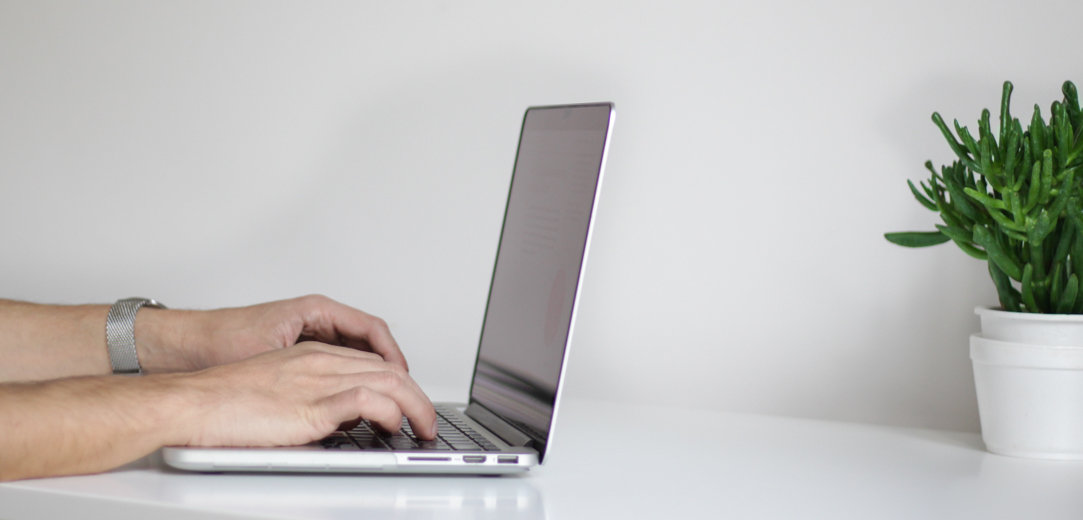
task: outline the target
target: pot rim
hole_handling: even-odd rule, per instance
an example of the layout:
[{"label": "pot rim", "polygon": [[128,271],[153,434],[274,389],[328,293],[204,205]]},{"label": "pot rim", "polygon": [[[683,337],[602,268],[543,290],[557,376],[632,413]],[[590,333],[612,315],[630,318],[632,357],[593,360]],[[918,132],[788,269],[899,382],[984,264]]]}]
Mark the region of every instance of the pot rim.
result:
[{"label": "pot rim", "polygon": [[1065,322],[1083,322],[1083,314],[1048,314],[1006,311],[999,307],[983,306],[977,306],[974,311],[976,315],[983,317],[987,316],[1003,320],[1026,321]]}]

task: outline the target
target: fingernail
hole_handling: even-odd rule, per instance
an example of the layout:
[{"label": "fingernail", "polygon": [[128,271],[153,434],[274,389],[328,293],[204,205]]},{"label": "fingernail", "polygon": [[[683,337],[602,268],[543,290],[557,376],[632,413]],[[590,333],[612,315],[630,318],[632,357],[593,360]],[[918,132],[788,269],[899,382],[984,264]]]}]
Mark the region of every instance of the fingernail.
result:
[{"label": "fingernail", "polygon": [[435,417],[433,421],[431,427],[432,437],[435,438],[438,432],[438,422],[436,418]]}]

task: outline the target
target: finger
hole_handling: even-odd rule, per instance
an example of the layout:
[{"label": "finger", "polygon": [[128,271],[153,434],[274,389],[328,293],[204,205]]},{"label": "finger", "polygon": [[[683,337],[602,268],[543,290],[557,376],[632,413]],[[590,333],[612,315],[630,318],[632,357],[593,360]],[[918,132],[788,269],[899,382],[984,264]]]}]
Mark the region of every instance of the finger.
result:
[{"label": "finger", "polygon": [[304,388],[317,394],[328,395],[365,383],[367,374],[374,374],[371,378],[377,381],[386,378],[390,384],[382,383],[380,387],[389,389],[401,387],[427,400],[422,390],[402,367],[385,361],[377,354],[312,342],[295,346],[284,350],[263,355],[270,359],[276,357],[285,359],[281,361],[288,364],[286,370],[294,377],[304,377],[309,379]]},{"label": "finger", "polygon": [[341,424],[350,421],[355,421],[359,418],[367,419],[382,429],[392,433],[400,431],[402,414],[395,401],[389,397],[367,387],[357,386],[330,396],[320,402],[331,424]]},{"label": "finger", "polygon": [[369,350],[382,356],[385,360],[400,365],[408,370],[408,364],[397,343],[391,334],[386,322],[379,318],[322,296],[302,300],[311,306],[311,312],[306,312],[305,324],[302,336],[313,338],[323,342],[334,343],[353,348]]},{"label": "finger", "polygon": [[341,346],[337,346],[315,341],[308,341],[289,348],[296,350],[302,353],[298,355],[312,354],[315,357],[323,357],[325,354],[330,359],[339,362],[343,362],[343,359],[372,362],[381,364],[386,362],[381,355],[372,352]]},{"label": "finger", "polygon": [[[409,370],[409,365],[397,342],[392,335],[388,326],[384,320],[373,317],[374,322],[372,323],[367,335],[364,339],[370,349],[374,352],[380,355],[387,361],[399,365],[408,372]],[[347,346],[358,347],[356,340]],[[348,339],[351,332],[344,330]]]},{"label": "finger", "polygon": [[392,399],[407,419],[416,435],[424,439],[434,439],[436,434],[436,414],[432,403],[416,383],[404,372],[400,369],[378,372],[367,372],[356,375],[354,380],[357,385],[372,389]]},{"label": "finger", "polygon": [[296,359],[297,367],[293,369],[294,373],[306,373],[316,375],[316,379],[305,386],[318,394],[331,395],[358,386],[366,386],[392,398],[405,413],[418,435],[428,438],[435,435],[435,414],[431,400],[401,366],[384,361],[374,354],[356,351],[346,348],[313,343],[300,345],[294,348],[303,352],[303,356]]}]

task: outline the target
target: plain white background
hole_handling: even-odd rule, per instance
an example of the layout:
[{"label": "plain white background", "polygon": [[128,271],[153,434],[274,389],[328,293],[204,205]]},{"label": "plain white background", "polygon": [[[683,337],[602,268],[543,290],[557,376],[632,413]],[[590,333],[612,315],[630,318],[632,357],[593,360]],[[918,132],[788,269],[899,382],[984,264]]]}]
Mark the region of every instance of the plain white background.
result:
[{"label": "plain white background", "polygon": [[582,396],[875,423],[977,430],[977,414],[967,349],[975,305],[996,303],[984,266],[949,246],[907,251],[884,242],[883,231],[931,228],[937,217],[913,201],[904,182],[924,178],[922,162],[952,157],[929,118],[934,109],[973,127],[982,107],[997,108],[1002,80],[1016,82],[1015,112],[1027,121],[1036,102],[1047,112],[1065,79],[1082,80],[1077,62],[1083,6],[1076,1],[574,2],[2,2],[0,15],[0,296],[43,302],[107,302],[134,294],[155,297],[175,307],[212,308],[320,292],[387,318],[422,384],[466,387],[472,366],[522,112],[527,105],[604,100],[616,102],[618,114],[568,377],[568,391]]}]

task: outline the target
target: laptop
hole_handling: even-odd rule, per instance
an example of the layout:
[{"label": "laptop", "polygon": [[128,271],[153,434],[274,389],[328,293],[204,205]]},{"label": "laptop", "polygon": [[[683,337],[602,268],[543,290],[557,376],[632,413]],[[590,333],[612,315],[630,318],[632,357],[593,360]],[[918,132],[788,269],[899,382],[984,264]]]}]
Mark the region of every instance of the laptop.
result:
[{"label": "laptop", "polygon": [[418,441],[404,419],[402,431],[392,435],[378,430],[366,421],[352,429],[303,446],[264,448],[218,448],[164,447],[163,462],[178,469],[209,472],[292,472],[502,474],[522,472],[543,462],[553,439],[562,384],[576,313],[576,306],[589,248],[593,217],[602,179],[615,111],[612,103],[528,107],[524,116],[469,395],[467,404],[437,403],[440,438],[435,441]]}]

